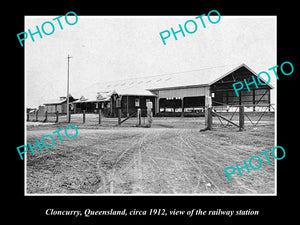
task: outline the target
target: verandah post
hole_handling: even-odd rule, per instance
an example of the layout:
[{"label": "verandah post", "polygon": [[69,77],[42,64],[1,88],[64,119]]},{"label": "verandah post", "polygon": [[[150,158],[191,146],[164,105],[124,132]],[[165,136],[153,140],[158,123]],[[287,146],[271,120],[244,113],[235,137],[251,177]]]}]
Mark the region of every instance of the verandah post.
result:
[{"label": "verandah post", "polygon": [[59,113],[60,112],[56,111],[56,119],[55,123],[57,123],[59,118]]},{"label": "verandah post", "polygon": [[121,108],[118,108],[118,125],[122,124],[121,123],[121,119],[122,113]]},{"label": "verandah post", "polygon": [[184,99],[182,96],[181,101],[181,111],[182,109],[181,113],[181,117],[184,117]]},{"label": "verandah post", "polygon": [[99,118],[98,123],[101,124],[101,109],[100,107],[98,111],[99,115]]},{"label": "verandah post", "polygon": [[141,110],[139,107],[137,110],[137,122],[138,126],[141,126]]},{"label": "verandah post", "polygon": [[38,121],[38,111],[40,110],[37,110],[35,111],[36,121]]},{"label": "verandah post", "polygon": [[83,123],[85,123],[85,110],[83,110]]},{"label": "verandah post", "polygon": [[47,111],[45,111],[45,117],[44,122],[47,122]]}]

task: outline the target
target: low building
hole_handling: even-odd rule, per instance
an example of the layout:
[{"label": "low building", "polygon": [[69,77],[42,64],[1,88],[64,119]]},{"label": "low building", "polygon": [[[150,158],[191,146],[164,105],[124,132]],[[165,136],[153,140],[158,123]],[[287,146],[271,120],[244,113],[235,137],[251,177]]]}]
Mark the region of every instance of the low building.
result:
[{"label": "low building", "polygon": [[[81,98],[73,102],[72,102],[74,113],[81,113],[84,109],[86,113],[97,113],[100,108],[104,115],[110,117],[116,117],[118,114],[117,109],[120,108],[123,116],[128,116],[137,112],[138,107],[142,110],[142,114],[146,114],[146,103],[150,101],[155,105],[156,95],[151,92],[147,90],[134,90],[117,90],[101,92],[97,92],[97,95],[93,98],[86,98],[85,96],[81,96]],[[117,99],[120,99],[120,104],[118,107]]]},{"label": "low building", "polygon": [[[58,110],[58,113],[62,114],[66,114],[67,112],[67,98],[65,97],[59,97],[59,99],[46,102],[45,104],[44,102],[45,108],[45,110],[49,113],[56,113]],[[76,100],[71,96],[70,95],[69,100],[70,103]],[[69,107],[70,111],[72,110],[71,106]]]}]

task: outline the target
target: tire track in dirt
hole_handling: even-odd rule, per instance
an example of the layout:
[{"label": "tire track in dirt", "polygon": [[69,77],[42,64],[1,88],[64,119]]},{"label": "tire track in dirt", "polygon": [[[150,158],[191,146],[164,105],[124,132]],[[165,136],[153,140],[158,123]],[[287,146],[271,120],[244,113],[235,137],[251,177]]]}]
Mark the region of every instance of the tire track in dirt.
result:
[{"label": "tire track in dirt", "polygon": [[[176,148],[182,151],[182,155],[184,155],[189,162],[196,168],[197,168],[204,182],[205,188],[207,192],[212,193],[225,193],[227,189],[224,189],[224,184],[226,180],[225,175],[223,173],[224,168],[218,164],[216,159],[223,156],[223,154],[220,154],[214,149],[205,145],[201,145],[204,146],[204,150],[199,151],[199,141],[197,141],[196,147],[192,136],[191,130],[184,130],[179,133],[180,134],[180,138],[185,147],[186,148]],[[198,184],[200,180],[198,177]],[[209,152],[209,154],[206,153]]]},{"label": "tire track in dirt", "polygon": [[[267,190],[273,190],[272,185],[273,181],[268,178],[265,174],[272,175],[272,174],[264,172],[261,170],[257,173],[254,174],[251,170],[250,174],[243,172],[244,177],[237,176],[233,176],[233,179],[228,183],[227,177],[225,175],[224,168],[235,165],[235,163],[242,163],[244,158],[246,161],[251,157],[257,152],[263,152],[263,150],[257,150],[253,151],[253,147],[248,145],[230,146],[218,146],[218,152],[216,149],[209,147],[208,142],[213,138],[206,138],[204,142],[199,142],[195,135],[190,135],[192,136],[188,136],[192,144],[196,147],[200,145],[207,147],[210,151],[205,151],[204,155],[202,151],[202,155],[205,163],[210,163],[214,162],[214,164],[221,165],[220,170],[216,170],[220,177],[216,180],[221,181],[220,186],[229,188],[231,184],[233,190],[241,189],[245,191],[239,191],[239,192],[252,194],[257,192],[257,190],[261,190],[266,193],[266,190],[262,188],[265,182],[270,184]],[[219,158],[223,158],[223,163],[218,159]],[[242,151],[237,151],[237,149],[242,149]],[[267,163],[266,161],[262,163]]]},{"label": "tire track in dirt", "polygon": [[[239,132],[215,130],[199,133],[193,121],[188,122],[179,120],[165,121],[160,123],[174,125],[173,128],[153,128],[149,129],[141,128],[112,128],[102,129],[86,128],[84,124],[80,129],[82,135],[69,142],[57,143],[57,148],[28,158],[29,167],[27,167],[31,184],[31,191],[45,192],[86,193],[175,193],[183,194],[202,193],[251,193],[262,192],[266,193],[270,190],[274,176],[272,168],[266,167],[266,173],[260,173],[263,168],[248,175],[246,169],[241,178],[237,172],[231,176],[233,181],[229,182],[224,171],[225,168],[248,159],[264,147],[263,142],[271,143],[270,139],[271,133],[263,133],[268,129],[261,130],[257,133],[253,131],[239,133]],[[48,130],[29,131],[29,141],[49,131]],[[264,138],[260,139],[260,133]],[[248,139],[243,141],[243,137]],[[264,185],[269,187],[264,189]]]},{"label": "tire track in dirt", "polygon": [[[102,183],[96,192],[100,192],[104,191],[104,193],[107,192],[107,185],[111,183],[113,179],[110,174],[117,172],[115,170],[116,164],[121,158],[123,156],[129,151],[133,148],[134,148],[137,143],[137,141],[135,137],[133,137],[130,141],[130,146],[121,151],[114,151],[104,152],[98,159],[96,165],[97,163],[97,168],[98,172],[102,179]],[[130,161],[129,164],[131,164]]]},{"label": "tire track in dirt", "polygon": [[[196,170],[198,175],[192,177],[186,171],[180,171],[184,174],[187,173],[190,177],[190,182],[192,178],[192,180],[196,180],[195,187],[193,187],[193,192],[197,192],[197,190],[201,189],[201,193],[205,192],[208,193],[223,193],[219,186],[204,172],[204,167],[213,167],[217,165],[213,162],[207,158],[211,162],[210,164],[204,160],[199,157],[199,152],[197,152],[195,148],[190,141],[189,135],[190,137],[191,130],[186,129],[184,130],[177,130],[175,141],[176,145],[172,142],[167,145],[177,152],[173,154],[176,154],[184,158],[185,161]],[[177,160],[177,164],[182,164],[182,160]]]},{"label": "tire track in dirt", "polygon": [[[164,148],[161,148],[158,144],[158,151],[151,153],[155,156],[151,156],[155,163],[156,167],[161,164],[161,166],[159,166],[160,174],[162,173],[165,174],[164,179],[165,181],[171,189],[173,193],[182,193],[187,191],[185,190],[190,190],[189,194],[195,192],[199,186],[199,182],[203,183],[202,178],[197,175],[192,175],[201,173],[201,169],[193,159],[193,153],[188,151],[183,143],[180,138],[182,131],[178,130],[172,130],[172,138],[168,139],[168,142],[163,142]],[[189,187],[187,184],[191,185],[194,181],[192,180],[196,180],[195,187]],[[164,135],[160,135],[160,140],[164,141]],[[163,155],[166,155],[166,153],[168,158],[164,158]],[[184,178],[184,182],[179,182]],[[156,155],[162,156],[158,158]],[[158,141],[155,143],[159,143],[159,139]],[[192,170],[195,173],[191,173]],[[176,191],[176,188],[180,190]],[[185,183],[186,185],[182,184]]]},{"label": "tire track in dirt", "polygon": [[[130,142],[130,146],[121,151],[115,152],[117,153],[109,156],[111,159],[110,167],[106,167],[105,169],[102,169],[103,159],[109,155],[105,154],[100,157],[97,162],[99,172],[104,179],[105,183],[98,188],[97,192],[100,192],[103,187],[114,182],[113,187],[118,185],[118,183],[113,181],[119,180],[117,181],[122,182],[128,182],[123,178],[129,175],[125,173],[129,173],[132,180],[131,183],[132,189],[136,190],[136,192],[142,192],[143,187],[141,183],[143,171],[142,161],[143,161],[142,156],[144,149],[145,144],[150,133],[145,133],[138,137],[133,137]],[[110,192],[114,192],[111,189]],[[124,144],[122,147],[124,148]]]},{"label": "tire track in dirt", "polygon": [[[234,182],[228,183],[226,179],[227,179],[224,172],[224,163],[226,164],[228,157],[228,146],[224,147],[219,145],[217,146],[212,143],[211,139],[203,138],[203,142],[197,141],[199,140],[194,138],[196,137],[191,135],[187,137],[193,145],[199,149],[198,153],[200,156],[200,162],[207,165],[207,174],[212,177],[211,181],[214,180],[216,185],[218,185],[220,191],[220,187],[223,190],[220,192],[224,193],[228,192],[228,189],[232,189]],[[241,182],[236,185],[243,189],[248,193],[253,193],[253,191],[248,188]],[[229,158],[233,158],[231,154]],[[232,145],[231,148],[235,148]]]},{"label": "tire track in dirt", "polygon": [[188,148],[192,153],[190,157],[194,159],[194,163],[199,169],[199,173],[202,177],[203,182],[204,180],[204,185],[207,192],[212,193],[216,192],[219,193],[223,193],[223,192],[217,184],[209,177],[212,175],[210,172],[210,176],[207,175],[205,171],[206,166],[213,167],[219,167],[219,165],[211,160],[207,157],[203,159],[203,154],[200,155],[199,153],[193,145],[191,141],[191,131],[193,130],[182,130],[184,131],[180,133],[180,138],[185,145],[189,147]]},{"label": "tire track in dirt", "polygon": [[[143,179],[145,187],[144,188],[147,192],[164,193],[176,193],[182,189],[181,187],[183,182],[179,180],[184,179],[188,181],[185,173],[181,173],[183,169],[187,168],[186,160],[181,157],[178,157],[178,152],[174,149],[174,145],[178,144],[178,131],[173,129],[166,132],[162,129],[154,135],[150,135],[144,143],[143,150],[143,171],[145,171],[143,175]],[[167,141],[168,145],[165,145]],[[189,166],[192,163],[188,163]],[[174,160],[174,155],[176,156]],[[186,164],[183,166],[181,165]]]}]

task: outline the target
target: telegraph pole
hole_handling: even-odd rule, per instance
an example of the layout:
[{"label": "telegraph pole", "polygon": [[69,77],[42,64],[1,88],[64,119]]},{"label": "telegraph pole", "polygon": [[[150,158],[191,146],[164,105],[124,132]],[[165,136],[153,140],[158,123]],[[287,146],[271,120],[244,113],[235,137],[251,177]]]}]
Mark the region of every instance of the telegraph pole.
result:
[{"label": "telegraph pole", "polygon": [[71,58],[73,58],[68,55],[67,60],[68,58],[68,64],[67,79],[67,119],[68,123],[70,123],[70,119],[69,104],[69,59]]}]

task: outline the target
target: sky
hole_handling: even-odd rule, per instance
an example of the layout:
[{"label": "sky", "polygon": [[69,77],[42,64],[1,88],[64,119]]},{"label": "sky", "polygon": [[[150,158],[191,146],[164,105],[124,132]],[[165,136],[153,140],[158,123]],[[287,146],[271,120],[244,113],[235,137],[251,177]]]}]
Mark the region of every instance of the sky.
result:
[{"label": "sky", "polygon": [[[188,16],[78,16],[77,24],[69,25],[65,22],[64,16],[60,19],[63,29],[59,27],[57,21],[53,21],[55,29],[52,35],[43,34],[42,40],[38,34],[34,35],[35,41],[34,43],[29,36],[25,41],[25,101],[26,107],[37,107],[51,100],[57,99],[61,96],[66,96],[67,82],[67,56],[71,55],[70,64],[70,93],[78,93],[97,82],[119,80],[130,78],[150,76],[194,70],[225,65],[234,65],[244,63],[256,72],[266,71],[277,64],[276,59],[276,16],[221,16],[220,22],[216,24],[209,23],[207,17],[203,17],[207,28],[203,28],[199,19],[194,18],[198,15]],[[187,20],[194,20],[198,25],[197,31],[184,37],[179,32],[177,41],[172,36],[166,40],[165,46],[161,39],[159,33],[172,28],[179,30],[178,24],[184,25]],[[38,25],[41,30],[41,26],[45,21],[50,21],[60,15],[46,16],[25,16],[25,30],[35,32]],[[270,73],[271,79],[271,85],[275,86],[276,80],[274,75]],[[275,91],[271,91],[271,103],[275,102]],[[45,28],[46,32],[51,32],[49,24]],[[68,17],[71,24],[75,17]],[[72,96],[79,99],[81,96]],[[206,13],[201,11],[199,15]],[[218,19],[212,17],[213,21]]]}]

